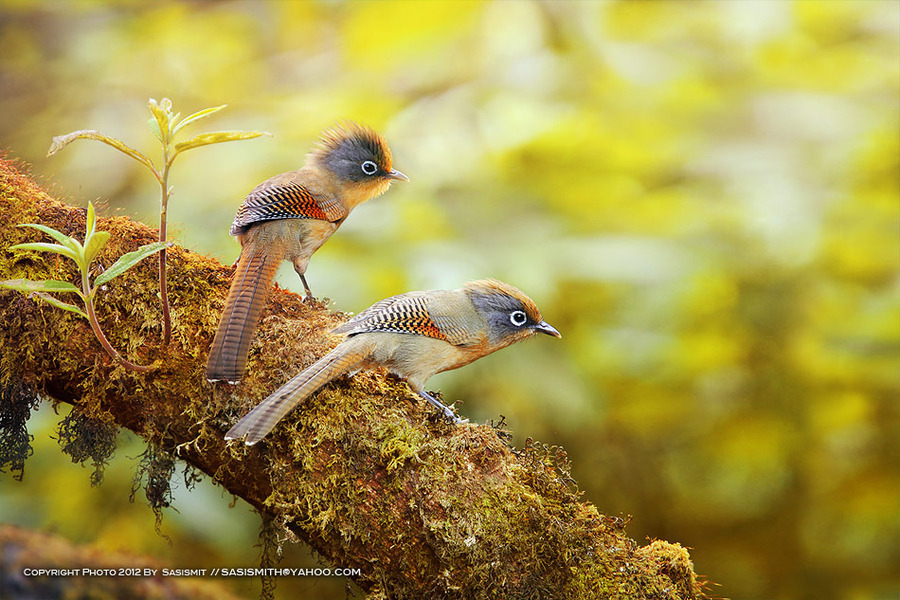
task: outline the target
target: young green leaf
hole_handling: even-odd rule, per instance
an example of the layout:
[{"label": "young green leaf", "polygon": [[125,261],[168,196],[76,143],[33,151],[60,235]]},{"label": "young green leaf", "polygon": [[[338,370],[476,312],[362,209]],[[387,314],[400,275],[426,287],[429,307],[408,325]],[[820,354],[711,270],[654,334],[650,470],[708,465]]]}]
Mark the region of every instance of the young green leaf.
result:
[{"label": "young green leaf", "polygon": [[148,104],[150,110],[157,123],[157,128],[160,133],[160,141],[166,144],[170,133],[169,116],[164,108],[159,106],[155,100],[151,98]]},{"label": "young green leaf", "polygon": [[206,117],[225,108],[228,105],[222,105],[220,106],[207,108],[194,113],[181,121],[173,128],[173,133],[177,133],[181,129],[198,120]]},{"label": "young green leaf", "polygon": [[49,235],[66,247],[71,249],[77,255],[81,252],[82,248],[81,244],[77,240],[62,233],[50,227],[39,224],[25,223],[27,224],[19,224],[18,227],[30,227],[43,232]]},{"label": "young green leaf", "polygon": [[220,131],[201,134],[189,140],[176,144],[173,157],[179,153],[190,149],[207,145],[231,141],[250,139],[265,135],[271,135],[270,133],[262,131]]},{"label": "young green leaf", "polygon": [[161,142],[163,142],[163,138],[160,130],[159,125],[155,117],[151,117],[148,121],[148,126],[157,139]]},{"label": "young green leaf", "polygon": [[94,280],[94,286],[100,286],[123,273],[137,264],[141,260],[162,249],[171,245],[171,242],[154,242],[143,246],[132,252],[123,255],[112,265]]},{"label": "young green leaf", "polygon": [[87,208],[86,227],[85,243],[87,244],[89,239],[94,232],[96,225],[96,213],[92,203],[90,201]]},{"label": "young green leaf", "polygon": [[110,238],[110,232],[106,231],[96,231],[90,236],[89,240],[84,249],[85,260],[87,264],[90,264],[106,244]]},{"label": "young green leaf", "polygon": [[60,254],[68,257],[80,264],[81,255],[71,248],[62,245],[39,242],[17,244],[8,248],[13,251],[25,251],[27,250],[41,252],[50,252]]},{"label": "young green leaf", "polygon": [[26,293],[37,292],[76,293],[81,295],[81,291],[74,285],[68,282],[57,280],[42,280],[14,279],[8,280],[0,281],[0,287],[3,287]]},{"label": "young green leaf", "polygon": [[155,173],[157,173],[150,159],[135,149],[131,148],[121,141],[94,130],[80,130],[61,136],[54,137],[47,156],[51,156],[73,141],[80,139],[94,139],[105,143],[133,158]]},{"label": "young green leaf", "polygon": [[32,295],[40,298],[46,302],[58,308],[72,312],[89,319],[88,315],[79,307],[62,301],[48,294],[40,292],[33,292]]},{"label": "young green leaf", "polygon": [[19,227],[30,227],[46,233],[62,244],[66,244],[71,238],[53,228],[41,224],[25,223],[17,225]]}]

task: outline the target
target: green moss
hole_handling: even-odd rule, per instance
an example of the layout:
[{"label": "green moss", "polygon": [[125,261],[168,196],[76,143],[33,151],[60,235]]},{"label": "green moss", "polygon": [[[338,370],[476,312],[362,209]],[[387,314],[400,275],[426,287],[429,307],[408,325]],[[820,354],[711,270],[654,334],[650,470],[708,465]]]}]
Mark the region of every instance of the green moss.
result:
[{"label": "green moss", "polygon": [[406,465],[408,461],[422,462],[417,453],[422,448],[424,440],[422,431],[410,425],[407,421],[394,420],[379,423],[375,433],[376,439],[381,441],[380,448],[380,454],[383,460],[387,461],[386,469],[389,473]]}]

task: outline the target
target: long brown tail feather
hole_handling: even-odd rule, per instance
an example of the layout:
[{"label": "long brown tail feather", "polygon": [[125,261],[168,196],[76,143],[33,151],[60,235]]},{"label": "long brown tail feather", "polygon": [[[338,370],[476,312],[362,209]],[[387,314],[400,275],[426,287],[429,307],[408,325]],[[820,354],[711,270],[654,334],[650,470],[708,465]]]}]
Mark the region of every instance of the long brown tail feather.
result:
[{"label": "long brown tail feather", "polygon": [[282,418],[319,388],[342,374],[355,368],[366,358],[368,353],[362,349],[347,348],[347,344],[342,344],[286,383],[259,404],[233,426],[225,435],[225,439],[236,439],[246,435],[245,444],[250,445],[255,444],[271,431]]},{"label": "long brown tail feather", "polygon": [[206,373],[207,379],[235,382],[241,378],[245,368],[251,340],[267,298],[276,272],[282,258],[278,253],[254,253],[252,247],[245,247],[242,251],[213,343],[211,347]]}]

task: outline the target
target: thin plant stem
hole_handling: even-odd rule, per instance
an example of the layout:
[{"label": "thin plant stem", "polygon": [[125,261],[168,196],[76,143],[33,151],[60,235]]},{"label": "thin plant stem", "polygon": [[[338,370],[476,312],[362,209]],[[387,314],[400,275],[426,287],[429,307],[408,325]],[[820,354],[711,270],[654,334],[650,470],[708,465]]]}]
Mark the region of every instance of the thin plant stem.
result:
[{"label": "thin plant stem", "polygon": [[[159,282],[164,331],[163,338],[163,346],[169,345],[171,338],[171,322],[167,286],[167,258],[166,247],[159,252]],[[171,162],[168,156],[168,145],[164,145],[164,161],[162,174],[158,176],[161,189],[161,204],[159,234],[159,242],[167,242],[167,207],[169,196],[169,190],[167,180]]]},{"label": "thin plant stem", "polygon": [[131,362],[126,359],[117,352],[106,337],[101,328],[93,304],[92,291],[90,285],[87,272],[82,272],[82,282],[83,298],[87,315],[93,331],[96,337],[107,352],[124,367],[130,370],[141,372],[146,372],[150,371],[154,368],[149,365],[138,365]]}]

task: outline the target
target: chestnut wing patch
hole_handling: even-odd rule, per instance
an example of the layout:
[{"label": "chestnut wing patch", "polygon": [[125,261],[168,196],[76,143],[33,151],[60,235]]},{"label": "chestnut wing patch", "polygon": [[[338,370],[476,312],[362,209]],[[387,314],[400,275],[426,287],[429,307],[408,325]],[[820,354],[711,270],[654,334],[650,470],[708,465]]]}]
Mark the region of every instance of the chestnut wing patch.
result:
[{"label": "chestnut wing patch", "polygon": [[429,314],[427,308],[427,298],[417,293],[412,293],[393,297],[380,301],[354,317],[349,321],[335,329],[334,333],[344,333],[350,336],[361,333],[376,332],[388,332],[420,335],[446,341],[447,338]]},{"label": "chestnut wing patch", "polygon": [[313,195],[302,185],[298,183],[267,185],[263,184],[252,191],[243,202],[231,226],[231,235],[237,235],[245,232],[249,226],[258,222],[282,219],[317,219],[327,221],[336,221],[345,217],[346,213],[336,200]]},{"label": "chestnut wing patch", "polygon": [[472,332],[473,326],[463,318],[464,311],[458,304],[459,298],[455,297],[452,292],[433,291],[431,292],[412,292],[391,297],[378,302],[334,330],[335,333],[343,333],[349,336],[361,333],[380,331],[421,335],[445,341],[456,346],[470,346],[479,344],[484,342],[483,336]]}]

